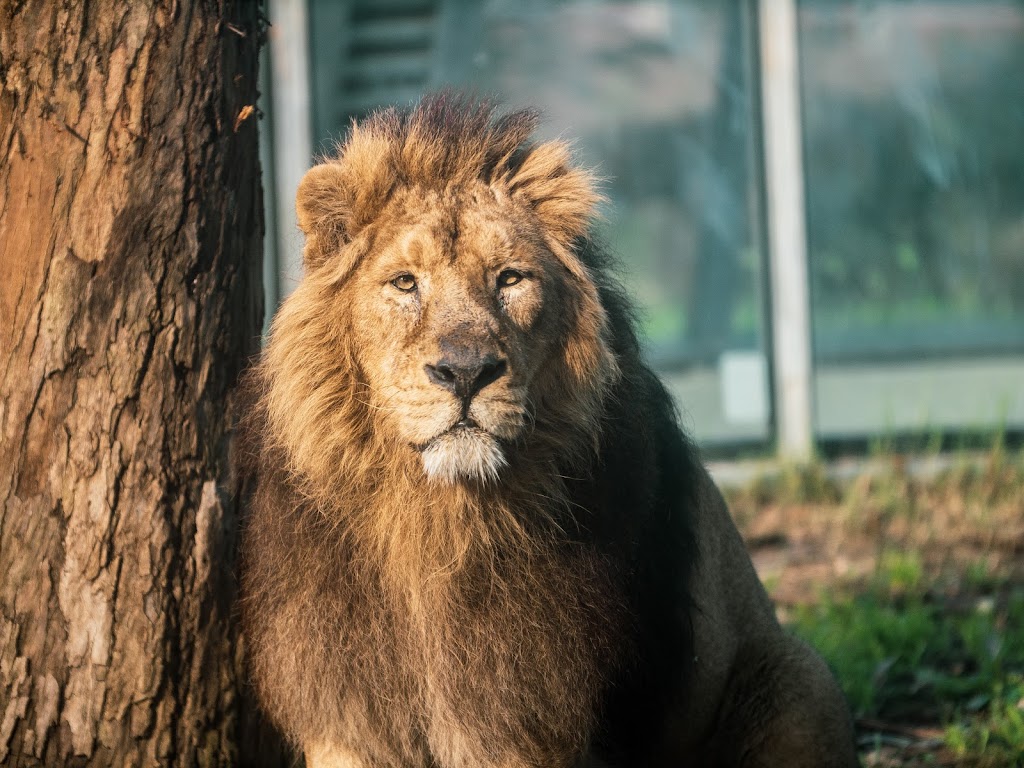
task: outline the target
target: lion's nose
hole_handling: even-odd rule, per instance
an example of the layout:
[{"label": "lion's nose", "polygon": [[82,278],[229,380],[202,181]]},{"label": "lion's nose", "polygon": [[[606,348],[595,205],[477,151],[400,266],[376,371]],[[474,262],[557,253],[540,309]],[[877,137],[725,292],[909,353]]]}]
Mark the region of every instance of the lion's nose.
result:
[{"label": "lion's nose", "polygon": [[478,392],[505,374],[507,367],[506,361],[492,354],[481,356],[472,353],[447,356],[436,363],[425,365],[426,373],[432,382],[453,393],[466,403]]}]

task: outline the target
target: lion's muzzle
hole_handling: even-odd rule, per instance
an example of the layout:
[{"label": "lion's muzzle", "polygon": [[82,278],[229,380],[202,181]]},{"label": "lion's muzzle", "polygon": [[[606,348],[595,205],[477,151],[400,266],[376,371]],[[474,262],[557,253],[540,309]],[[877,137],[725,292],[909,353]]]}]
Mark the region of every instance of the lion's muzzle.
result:
[{"label": "lion's muzzle", "polygon": [[441,358],[424,366],[427,377],[433,384],[455,395],[461,406],[457,423],[430,441],[422,451],[425,472],[433,479],[442,479],[452,482],[459,479],[494,480],[507,461],[496,437],[478,423],[469,412],[474,398],[485,388],[505,376],[509,365],[490,345],[465,339],[454,340],[449,337],[440,342]]}]

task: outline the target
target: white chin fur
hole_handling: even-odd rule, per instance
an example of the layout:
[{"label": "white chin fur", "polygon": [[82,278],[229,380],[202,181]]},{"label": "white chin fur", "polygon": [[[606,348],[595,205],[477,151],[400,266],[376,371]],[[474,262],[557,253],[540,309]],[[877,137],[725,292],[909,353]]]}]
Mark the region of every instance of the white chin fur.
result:
[{"label": "white chin fur", "polygon": [[500,471],[507,463],[504,455],[497,441],[490,435],[478,429],[458,429],[438,436],[421,452],[425,473],[432,480],[455,482],[461,479],[477,480],[483,482],[497,480]]}]

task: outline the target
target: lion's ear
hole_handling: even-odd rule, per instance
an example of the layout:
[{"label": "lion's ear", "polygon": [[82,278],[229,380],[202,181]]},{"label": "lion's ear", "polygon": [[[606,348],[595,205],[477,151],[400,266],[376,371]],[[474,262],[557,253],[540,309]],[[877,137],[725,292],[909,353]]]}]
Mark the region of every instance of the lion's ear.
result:
[{"label": "lion's ear", "polygon": [[587,171],[573,166],[569,146],[563,142],[553,141],[536,145],[527,150],[508,182],[508,194],[527,203],[534,212],[549,235],[558,245],[571,250],[575,240],[586,235],[602,198],[597,190],[594,177]]},{"label": "lion's ear", "polygon": [[296,196],[296,209],[298,225],[306,236],[303,259],[308,269],[318,267],[350,239],[349,226],[352,215],[351,202],[346,190],[346,176],[343,166],[335,161],[314,166],[305,174],[299,185]]},{"label": "lion's ear", "polygon": [[[303,259],[308,269],[319,266],[353,240],[379,215],[396,181],[394,158],[395,142],[385,129],[364,129],[354,124],[347,140],[339,149],[336,157],[309,170],[300,183],[296,198],[298,224],[307,237]],[[382,120],[391,113],[384,113]]]}]

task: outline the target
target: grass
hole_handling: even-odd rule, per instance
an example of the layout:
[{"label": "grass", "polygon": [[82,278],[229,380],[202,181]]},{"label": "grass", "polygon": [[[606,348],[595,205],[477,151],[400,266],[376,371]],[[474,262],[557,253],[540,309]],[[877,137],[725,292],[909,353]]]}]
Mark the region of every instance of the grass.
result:
[{"label": "grass", "polygon": [[924,591],[904,593],[906,569],[902,563],[892,574],[896,591],[889,591],[882,582],[867,592],[837,601],[827,600],[798,608],[791,622],[791,629],[817,647],[835,671],[855,714],[863,721],[943,724],[945,745],[964,765],[1007,766],[1024,764],[1024,589],[1012,591],[1002,600],[982,596],[968,606],[952,606]]},{"label": "grass", "polygon": [[874,471],[838,473],[820,463],[787,468],[727,494],[767,586],[791,630],[816,646],[833,668],[857,718],[864,765],[933,765],[989,768],[1024,765],[1024,452],[1007,451],[1000,440],[984,457],[966,457],[937,472],[911,472],[912,461],[896,454],[876,458]]}]

